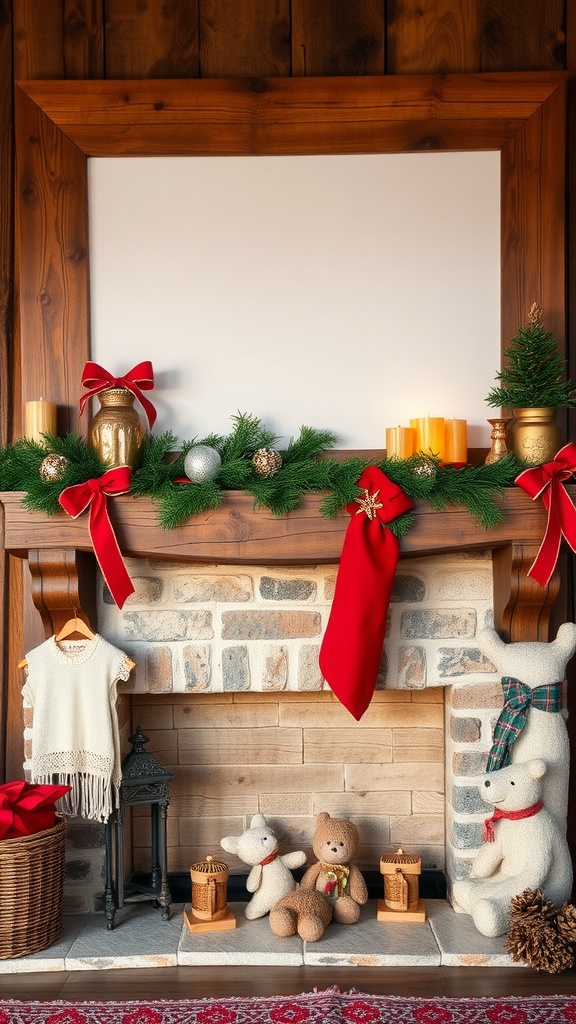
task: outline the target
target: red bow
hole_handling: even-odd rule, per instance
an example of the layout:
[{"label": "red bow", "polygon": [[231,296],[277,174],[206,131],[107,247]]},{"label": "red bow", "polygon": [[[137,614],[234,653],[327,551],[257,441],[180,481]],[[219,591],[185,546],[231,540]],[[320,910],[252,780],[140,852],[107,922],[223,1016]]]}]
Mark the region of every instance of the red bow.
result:
[{"label": "red bow", "polygon": [[87,401],[99,392],[113,388],[123,388],[132,392],[138,399],[145,411],[151,428],[155,421],[157,414],[153,404],[142,394],[142,390],[152,390],[154,386],[154,376],[151,361],[145,360],[133,367],[125,376],[115,377],[97,363],[89,361],[85,364],[82,376],[82,385],[90,390],[79,399],[80,416],[82,414]]},{"label": "red bow", "polygon": [[387,612],[397,565],[399,550],[397,538],[384,525],[413,507],[412,500],[375,465],[364,470],[358,482],[364,493],[345,507],[351,518],[344,540],[330,615],[320,650],[319,661],[321,672],[336,696],[358,721],[369,706],[377,679],[386,627]]},{"label": "red bow", "polygon": [[0,786],[0,839],[9,839],[32,834],[53,827],[55,820],[55,801],[70,791],[71,785],[38,785],[20,781],[15,781]]},{"label": "red bow", "polygon": [[576,553],[576,510],[563,485],[570,479],[576,470],[576,445],[570,442],[558,452],[553,461],[524,471],[516,478],[515,483],[527,492],[533,500],[541,496],[548,513],[546,531],[537,555],[528,573],[542,586],[548,585],[556,564],[563,535],[572,549]]},{"label": "red bow", "polygon": [[127,571],[108,515],[107,496],[123,494],[129,491],[132,471],[130,467],[122,466],[107,471],[102,477],[90,479],[86,482],[68,487],[59,495],[59,502],[62,507],[72,518],[76,518],[90,505],[89,532],[97,559],[111,594],[120,609],[127,598],[135,590]]}]

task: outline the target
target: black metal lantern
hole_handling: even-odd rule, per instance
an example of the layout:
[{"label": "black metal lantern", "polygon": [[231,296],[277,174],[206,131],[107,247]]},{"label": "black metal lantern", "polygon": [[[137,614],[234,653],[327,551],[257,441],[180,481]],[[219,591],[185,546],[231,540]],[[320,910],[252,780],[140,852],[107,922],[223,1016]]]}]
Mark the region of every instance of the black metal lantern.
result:
[{"label": "black metal lantern", "polygon": [[[167,810],[170,798],[169,783],[174,776],[143,748],[148,739],[139,725],[129,740],[133,748],[127,755],[122,764],[122,776],[119,797],[119,805],[108,818],[105,827],[105,845],[106,877],[104,899],[107,928],[113,930],[115,913],[127,903],[153,901],[155,906],[160,906],[162,919],[167,921],[170,916],[171,895],[167,875],[167,847],[166,826]],[[151,865],[150,884],[144,884],[131,880],[125,883],[123,874],[124,850],[124,808],[149,804],[151,811]]]}]

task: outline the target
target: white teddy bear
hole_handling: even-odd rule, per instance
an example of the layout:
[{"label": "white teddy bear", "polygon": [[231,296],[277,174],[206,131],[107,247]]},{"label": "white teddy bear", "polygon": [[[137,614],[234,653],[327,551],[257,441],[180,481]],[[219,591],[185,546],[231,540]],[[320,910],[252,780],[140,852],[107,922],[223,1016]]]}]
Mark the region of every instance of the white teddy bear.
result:
[{"label": "white teddy bear", "polygon": [[238,836],[232,835],[224,837],[221,841],[221,845],[225,851],[236,855],[245,863],[251,866],[246,885],[248,892],[254,893],[245,910],[246,918],[252,920],[266,915],[278,900],[296,888],[296,881],[290,870],[302,866],[306,860],[306,853],[299,851],[278,855],[278,841],[274,833],[266,824],[263,814],[257,814],[252,818],[250,828]]},{"label": "white teddy bear", "polygon": [[495,806],[494,814],[485,820],[484,843],[474,860],[470,877],[454,882],[453,896],[462,911],[471,915],[478,931],[491,938],[503,934],[509,929],[512,899],[527,888],[541,890],[545,898],[560,904],[570,898],[573,874],[570,854],[564,832],[545,807],[542,798],[542,783],[547,767],[541,758],[519,763],[488,773],[479,787],[484,800]]},{"label": "white teddy bear", "polygon": [[524,642],[504,643],[494,629],[481,630],[477,639],[478,647],[494,664],[502,679],[505,705],[496,726],[494,740],[487,767],[489,771],[514,763],[541,757],[546,762],[547,772],[544,781],[543,796],[547,810],[555,816],[562,830],[566,829],[569,771],[569,741],[564,716],[561,710],[561,686],[565,676],[567,663],[576,650],[576,623],[565,623],[559,627],[556,639],[552,642]]}]

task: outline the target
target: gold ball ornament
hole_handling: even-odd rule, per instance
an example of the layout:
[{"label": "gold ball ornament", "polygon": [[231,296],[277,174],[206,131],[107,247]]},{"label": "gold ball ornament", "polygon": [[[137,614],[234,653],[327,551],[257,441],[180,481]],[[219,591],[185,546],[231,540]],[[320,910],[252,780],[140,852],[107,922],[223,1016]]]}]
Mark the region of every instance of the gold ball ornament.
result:
[{"label": "gold ball ornament", "polygon": [[39,474],[42,481],[49,483],[58,482],[64,477],[69,460],[65,456],[54,453],[50,453],[42,461],[39,468]]},{"label": "gold ball ornament", "polygon": [[261,448],[255,452],[252,459],[252,463],[255,473],[262,478],[270,478],[276,475],[282,465],[282,457],[278,451],[268,448]]}]

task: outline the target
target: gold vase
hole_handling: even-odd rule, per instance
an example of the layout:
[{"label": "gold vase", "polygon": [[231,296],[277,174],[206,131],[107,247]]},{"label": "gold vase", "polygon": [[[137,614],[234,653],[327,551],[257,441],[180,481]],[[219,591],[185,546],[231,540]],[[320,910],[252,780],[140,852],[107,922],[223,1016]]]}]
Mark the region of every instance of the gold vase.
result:
[{"label": "gold vase", "polygon": [[509,437],[512,450],[519,459],[534,464],[542,464],[553,460],[562,445],[562,435],[560,427],[556,422],[557,409],[541,407],[542,408],[526,408],[514,410],[514,420],[509,430]]},{"label": "gold vase", "polygon": [[489,465],[498,461],[508,454],[508,450],[506,440],[508,426],[512,422],[511,418],[494,418],[487,421],[492,426],[491,437],[491,448],[485,459],[485,464]]},{"label": "gold vase", "polygon": [[129,466],[135,469],[140,465],[143,447],[146,437],[146,429],[142,419],[133,405],[135,396],[128,389],[114,388],[101,392],[98,396],[101,407],[90,422],[88,441],[103,463],[109,467]]}]

